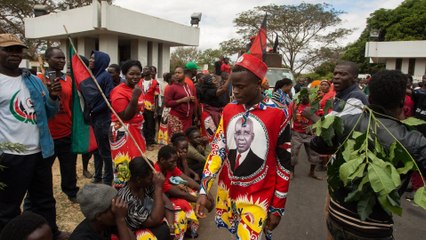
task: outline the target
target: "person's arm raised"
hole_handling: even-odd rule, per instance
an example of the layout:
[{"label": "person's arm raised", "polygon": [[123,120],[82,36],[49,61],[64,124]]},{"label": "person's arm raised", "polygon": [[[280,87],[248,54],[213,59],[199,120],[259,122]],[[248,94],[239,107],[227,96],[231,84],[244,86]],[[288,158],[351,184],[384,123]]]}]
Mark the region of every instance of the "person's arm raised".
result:
[{"label": "person's arm raised", "polygon": [[112,201],[111,210],[114,216],[117,229],[119,238],[121,240],[134,240],[136,239],[134,235],[127,226],[125,219],[128,213],[128,206],[125,200],[120,197],[116,198],[115,197]]},{"label": "person's arm raised", "polygon": [[157,226],[161,224],[165,214],[165,211],[163,198],[163,194],[162,190],[165,179],[165,178],[162,173],[154,173],[153,179],[154,191],[154,197],[153,195],[154,204],[151,213],[143,225],[147,227],[153,227]]}]

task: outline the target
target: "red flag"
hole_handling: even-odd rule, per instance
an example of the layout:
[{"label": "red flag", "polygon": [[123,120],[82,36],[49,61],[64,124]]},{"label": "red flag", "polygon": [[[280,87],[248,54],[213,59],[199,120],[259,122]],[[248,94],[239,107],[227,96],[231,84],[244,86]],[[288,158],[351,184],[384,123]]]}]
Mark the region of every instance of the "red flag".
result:
[{"label": "red flag", "polygon": [[84,65],[70,47],[71,67],[71,77],[73,81],[72,84],[72,90],[73,88],[72,97],[73,104],[72,111],[72,131],[71,142],[72,140],[71,148],[73,152],[78,153],[86,153],[91,151],[96,150],[97,146],[96,141],[93,130],[91,126],[85,122],[83,114],[84,104],[84,100],[81,93],[80,88],[80,83],[83,81],[92,81],[90,74]]},{"label": "red flag", "polygon": [[266,51],[266,29],[267,15],[265,15],[259,31],[250,48],[248,52],[249,53],[263,60],[263,56]]}]

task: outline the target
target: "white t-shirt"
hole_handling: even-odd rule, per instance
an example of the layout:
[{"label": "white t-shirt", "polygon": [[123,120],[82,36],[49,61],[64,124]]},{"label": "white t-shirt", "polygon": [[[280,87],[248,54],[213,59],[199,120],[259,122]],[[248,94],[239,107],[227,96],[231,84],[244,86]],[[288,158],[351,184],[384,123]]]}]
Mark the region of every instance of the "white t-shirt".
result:
[{"label": "white t-shirt", "polygon": [[29,91],[24,82],[22,76],[12,77],[6,75],[0,74],[0,142],[20,143],[27,147],[25,151],[20,153],[7,150],[2,150],[6,153],[21,155],[33,154],[41,151],[39,141],[39,130],[37,126],[37,120],[34,107],[31,100]]},{"label": "white t-shirt", "polygon": [[152,78],[151,80],[143,80],[143,88],[145,89],[143,89],[145,93],[146,93],[151,86],[152,82]]}]

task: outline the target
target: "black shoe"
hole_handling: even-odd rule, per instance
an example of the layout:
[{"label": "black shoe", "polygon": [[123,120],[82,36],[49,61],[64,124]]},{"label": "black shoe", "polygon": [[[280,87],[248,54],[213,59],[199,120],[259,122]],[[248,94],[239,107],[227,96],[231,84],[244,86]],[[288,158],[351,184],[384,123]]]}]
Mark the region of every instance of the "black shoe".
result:
[{"label": "black shoe", "polygon": [[87,170],[83,170],[83,176],[89,179],[93,177],[93,175]]},{"label": "black shoe", "polygon": [[63,240],[70,239],[68,238],[72,235],[71,234],[70,232],[58,231],[58,232],[54,234],[54,238],[52,239],[57,240]]},{"label": "black shoe", "polygon": [[72,197],[73,196],[68,196],[69,201],[73,203],[78,203],[76,196]]},{"label": "black shoe", "polygon": [[93,178],[92,183],[99,184],[97,183],[102,183],[102,180],[98,179],[94,179]]}]

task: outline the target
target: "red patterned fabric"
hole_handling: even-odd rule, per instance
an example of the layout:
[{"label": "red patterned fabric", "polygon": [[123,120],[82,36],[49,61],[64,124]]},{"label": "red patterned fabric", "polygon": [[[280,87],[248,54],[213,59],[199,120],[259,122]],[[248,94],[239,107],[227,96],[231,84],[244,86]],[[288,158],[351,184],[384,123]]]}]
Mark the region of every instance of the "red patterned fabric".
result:
[{"label": "red patterned fabric", "polygon": [[[237,235],[237,239],[258,239],[268,213],[283,215],[289,183],[290,149],[290,132],[289,119],[285,111],[268,98],[250,109],[246,109],[243,105],[234,103],[228,104],[223,111],[223,117],[219,125],[212,144],[212,150],[204,167],[200,194],[206,194],[212,185],[214,177],[219,173],[218,186],[218,191],[216,199],[216,224],[220,227],[225,227],[232,233]],[[239,165],[235,167],[237,153],[241,154]]]}]

